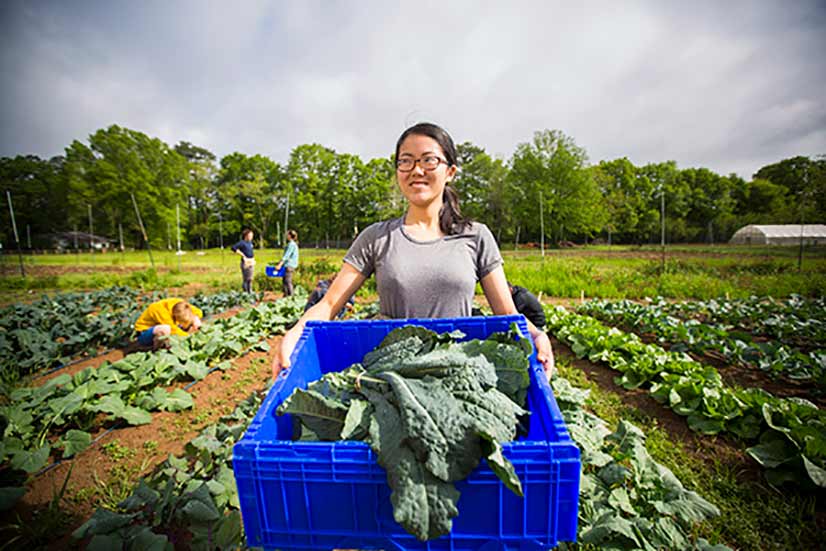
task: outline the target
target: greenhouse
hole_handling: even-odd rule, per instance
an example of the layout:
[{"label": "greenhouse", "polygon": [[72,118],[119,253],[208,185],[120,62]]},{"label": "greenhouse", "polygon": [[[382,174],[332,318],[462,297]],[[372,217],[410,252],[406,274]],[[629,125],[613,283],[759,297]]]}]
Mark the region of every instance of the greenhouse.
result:
[{"label": "greenhouse", "polygon": [[797,224],[788,225],[749,225],[737,230],[730,240],[730,244],[765,245],[799,245],[801,240],[807,245],[826,244],[826,225],[816,224],[801,225]]}]

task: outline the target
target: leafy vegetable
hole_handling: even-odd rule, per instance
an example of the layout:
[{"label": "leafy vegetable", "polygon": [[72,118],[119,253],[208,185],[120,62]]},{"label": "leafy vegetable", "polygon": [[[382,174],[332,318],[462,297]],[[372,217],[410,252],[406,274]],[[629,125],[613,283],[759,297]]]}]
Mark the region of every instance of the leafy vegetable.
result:
[{"label": "leafy vegetable", "polygon": [[512,465],[502,454],[500,443],[512,440],[516,437],[519,416],[527,414],[512,398],[524,400],[528,379],[528,356],[532,350],[514,327],[510,333],[495,335],[484,341],[452,342],[462,334],[439,335],[421,327],[407,326],[389,333],[376,349],[366,354],[362,362],[338,373],[329,373],[303,390],[297,390],[280,405],[277,412],[297,415],[305,426],[322,439],[356,438],[366,440],[376,453],[379,463],[387,472],[395,518],[407,531],[423,541],[449,533],[458,510],[456,506],[459,495],[452,482],[466,478],[483,457],[509,489],[521,496],[521,485]]}]

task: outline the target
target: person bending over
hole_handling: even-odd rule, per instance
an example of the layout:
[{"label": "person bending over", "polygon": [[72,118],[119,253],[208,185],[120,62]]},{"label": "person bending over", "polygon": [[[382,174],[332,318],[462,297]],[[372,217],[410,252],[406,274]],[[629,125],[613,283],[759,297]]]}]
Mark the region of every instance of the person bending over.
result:
[{"label": "person bending over", "polygon": [[162,346],[166,339],[170,335],[186,336],[196,331],[201,327],[203,314],[200,309],[179,298],[168,298],[150,304],[139,317],[135,325],[135,330],[138,335],[137,339],[139,344],[156,349]]}]

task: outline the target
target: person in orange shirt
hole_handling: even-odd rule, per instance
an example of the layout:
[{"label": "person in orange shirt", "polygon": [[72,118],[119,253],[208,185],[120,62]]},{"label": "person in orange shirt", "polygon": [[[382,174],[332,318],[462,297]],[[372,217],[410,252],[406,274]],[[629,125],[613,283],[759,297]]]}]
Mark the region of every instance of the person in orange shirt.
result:
[{"label": "person in orange shirt", "polygon": [[150,304],[139,317],[135,325],[135,330],[138,335],[137,339],[139,344],[157,349],[169,335],[186,336],[196,331],[201,327],[203,314],[200,309],[179,298],[168,298]]}]

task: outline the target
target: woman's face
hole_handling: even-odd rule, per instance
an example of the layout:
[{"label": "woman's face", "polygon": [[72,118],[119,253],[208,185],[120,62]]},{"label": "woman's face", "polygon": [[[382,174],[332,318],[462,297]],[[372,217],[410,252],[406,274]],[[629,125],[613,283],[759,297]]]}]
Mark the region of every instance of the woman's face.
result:
[{"label": "woman's face", "polygon": [[456,171],[456,166],[449,166],[444,162],[440,162],[434,170],[425,170],[422,166],[422,160],[427,157],[437,157],[443,161],[447,161],[445,155],[438,142],[427,136],[412,134],[405,138],[400,147],[398,156],[399,160],[407,158],[418,161],[410,172],[403,172],[397,169],[397,180],[401,191],[409,203],[418,207],[427,207],[435,201],[441,202],[445,185],[453,179]]}]

